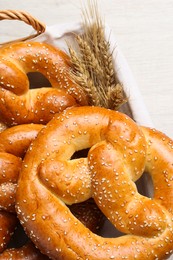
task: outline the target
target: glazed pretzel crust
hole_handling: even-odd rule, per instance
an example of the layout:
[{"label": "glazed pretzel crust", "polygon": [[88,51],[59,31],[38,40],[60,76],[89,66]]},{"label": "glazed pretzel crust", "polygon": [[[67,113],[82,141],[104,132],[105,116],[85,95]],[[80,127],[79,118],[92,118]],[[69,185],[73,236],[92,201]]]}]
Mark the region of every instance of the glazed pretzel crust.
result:
[{"label": "glazed pretzel crust", "polygon": [[9,259],[16,260],[25,260],[23,259],[32,260],[46,260],[50,259],[46,256],[40,253],[38,249],[36,249],[34,245],[30,242],[27,243],[27,244],[17,249],[15,248],[9,248],[4,251],[0,255],[0,260],[11,260]]},{"label": "glazed pretzel crust", "polygon": [[[129,118],[121,113],[95,107],[79,107],[65,110],[62,114],[55,116],[39,134],[35,142],[33,142],[25,157],[17,190],[16,205],[17,214],[27,234],[40,250],[52,259],[87,260],[130,259],[165,259],[172,252],[173,246],[172,194],[173,190],[172,175],[173,142],[161,133],[144,127],[139,127]],[[65,204],[71,204],[83,201],[91,197],[93,197],[99,207],[113,224],[126,235],[116,238],[104,238],[94,234],[75,218]],[[153,200],[139,194],[134,181],[141,176],[145,169],[152,177],[154,185],[154,193]],[[75,160],[70,160],[75,151],[90,148],[87,158],[82,158]]]},{"label": "glazed pretzel crust", "polygon": [[[0,116],[0,120],[6,124],[11,125],[31,123],[38,123],[45,124],[53,117],[55,113],[63,111],[66,107],[75,106],[78,104],[83,105],[87,105],[87,99],[85,94],[81,88],[72,81],[70,75],[71,69],[69,57],[62,51],[46,43],[30,42],[18,42],[0,48]],[[29,81],[27,75],[30,72],[39,72],[47,78],[53,88],[45,88],[29,89]]]},{"label": "glazed pretzel crust", "polygon": [[[41,254],[38,253],[31,244],[26,245],[19,249],[15,248],[3,251],[7,246],[17,224],[17,219],[15,211],[15,198],[16,188],[23,158],[32,140],[35,139],[38,133],[44,126],[37,124],[26,124],[24,125],[14,126],[3,131],[0,135],[0,245],[1,243],[0,252],[4,251],[0,255],[0,259],[8,259],[8,256],[14,259],[20,259],[23,257],[29,257],[26,259],[40,259]],[[89,227],[95,233],[103,221],[103,216],[93,201],[86,201],[86,202],[70,207],[70,209],[78,219],[79,219],[83,222],[85,226]]]},{"label": "glazed pretzel crust", "polygon": [[42,125],[27,124],[25,125],[21,125],[12,127],[7,129],[0,133],[0,252],[2,252],[7,246],[18,222],[15,210],[15,198],[16,188],[23,157],[32,140],[37,136],[38,132],[42,129]]}]

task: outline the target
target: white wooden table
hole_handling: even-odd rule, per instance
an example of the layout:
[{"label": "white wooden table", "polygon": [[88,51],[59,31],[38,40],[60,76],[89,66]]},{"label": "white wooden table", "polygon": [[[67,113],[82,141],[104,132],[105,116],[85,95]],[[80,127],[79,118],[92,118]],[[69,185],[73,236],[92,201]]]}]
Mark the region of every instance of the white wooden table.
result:
[{"label": "white wooden table", "polygon": [[[147,0],[143,1],[135,0],[100,0],[99,4],[101,12],[106,22],[111,27],[113,32],[116,36],[119,45],[127,60],[141,92],[145,103],[156,128],[164,132],[168,135],[173,138],[173,14],[173,0]],[[0,0],[0,9],[17,9],[24,10],[36,17],[47,25],[52,25],[57,23],[61,23],[73,21],[79,21],[81,18],[81,3],[85,5],[87,1],[75,0],[16,0]],[[1,42],[6,40],[28,35],[31,31],[30,27],[20,22],[10,21],[1,21],[0,30]]]}]

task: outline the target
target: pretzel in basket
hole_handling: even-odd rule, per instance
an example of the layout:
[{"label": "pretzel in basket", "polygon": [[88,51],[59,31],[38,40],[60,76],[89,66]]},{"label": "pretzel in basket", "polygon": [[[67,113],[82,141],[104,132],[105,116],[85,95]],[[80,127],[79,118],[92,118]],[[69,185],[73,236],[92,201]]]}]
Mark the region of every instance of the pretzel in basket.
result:
[{"label": "pretzel in basket", "polygon": [[[16,208],[18,216],[27,234],[40,250],[52,259],[67,259],[71,260],[82,259],[92,260],[105,259],[164,259],[172,253],[173,247],[173,197],[173,162],[173,142],[161,132],[144,127],[139,127],[127,116],[118,112],[96,107],[80,107],[68,109],[53,118],[39,133],[37,138],[32,144],[25,157],[18,185],[16,201]],[[66,205],[85,201],[92,196],[99,207],[116,228],[127,235],[115,238],[103,238],[93,233],[82,224],[71,212]],[[134,182],[143,174],[144,170],[150,174],[153,180],[154,194],[152,199],[139,194]],[[70,159],[75,152],[89,147],[88,158]]]},{"label": "pretzel in basket", "polygon": [[[70,76],[71,69],[69,57],[62,51],[46,43],[32,42],[19,42],[6,45],[0,48],[0,118],[6,125],[14,125],[28,123],[38,123],[45,124],[53,117],[55,113],[63,111],[64,109],[68,107],[87,104],[87,99],[85,94],[81,88],[73,82]],[[44,88],[30,89],[29,82],[27,75],[30,72],[38,72],[44,75],[49,81],[53,88]]]},{"label": "pretzel in basket", "polygon": [[35,248],[35,246],[29,241],[28,243],[21,247],[17,248],[9,248],[3,251],[4,252],[0,254],[0,260],[22,260],[26,259],[31,260],[46,260],[50,259],[46,256],[42,254],[41,254],[39,250]]},{"label": "pretzel in basket", "polygon": [[[43,127],[43,125],[35,124],[27,124],[23,125],[14,126],[3,131],[0,135],[0,254],[0,259],[4,259],[9,255],[15,259],[17,259],[17,256],[21,254],[28,255],[33,254],[39,257],[32,259],[39,259],[40,254],[37,253],[37,250],[31,250],[34,248],[29,244],[19,249],[12,249],[4,251],[10,240],[15,228],[17,224],[17,219],[15,211],[15,196],[17,183],[21,166],[25,153],[29,146],[32,140],[35,139],[39,132]],[[103,222],[103,215],[95,204],[91,199],[85,202],[75,206],[71,206],[70,210],[74,213],[75,216],[83,222],[85,226],[89,227],[93,232],[96,232]]]},{"label": "pretzel in basket", "polygon": [[41,125],[28,124],[22,125],[12,127],[7,129],[0,133],[0,220],[1,218],[0,225],[0,253],[5,249],[9,242],[17,224],[17,219],[15,211],[15,195],[18,178],[21,167],[22,159],[30,143],[37,135],[43,126]]}]

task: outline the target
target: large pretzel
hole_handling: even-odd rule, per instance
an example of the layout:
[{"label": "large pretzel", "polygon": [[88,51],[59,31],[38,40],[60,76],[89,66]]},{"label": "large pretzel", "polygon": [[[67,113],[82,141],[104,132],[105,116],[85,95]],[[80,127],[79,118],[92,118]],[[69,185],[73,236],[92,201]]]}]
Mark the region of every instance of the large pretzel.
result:
[{"label": "large pretzel", "polygon": [[[21,222],[28,235],[41,251],[53,259],[83,260],[134,259],[164,259],[172,253],[173,247],[173,218],[172,214],[173,208],[173,177],[173,142],[167,137],[158,131],[143,127],[139,127],[126,115],[117,112],[95,107],[81,107],[68,109],[50,121],[46,127],[41,130],[37,138],[32,144],[25,157],[17,190],[16,209]],[[127,235],[116,238],[104,238],[94,234],[75,218],[66,205],[84,201],[92,196],[99,207],[116,228]],[[141,176],[145,169],[152,176],[154,187],[154,194],[153,199],[140,195],[134,182]],[[74,160],[69,160],[76,151],[91,147],[87,158],[81,158]]]},{"label": "large pretzel", "polygon": [[[15,196],[16,188],[22,161],[24,157],[25,153],[29,146],[32,140],[35,139],[39,131],[42,129],[43,125],[27,124],[23,125],[14,126],[3,131],[0,135],[0,253],[6,248],[17,224],[17,220],[15,212]],[[98,208],[92,200],[89,200],[85,202],[71,207],[70,206],[70,210],[88,227],[93,231],[96,232],[97,228],[100,227],[103,221],[103,216]],[[11,259],[18,259],[21,255],[31,257],[28,259],[39,259],[40,255],[30,244],[19,249],[13,249],[7,250],[0,254],[0,259],[5,259],[9,256],[14,257]]]},{"label": "large pretzel", "polygon": [[[60,112],[70,106],[75,106],[78,104],[87,104],[87,99],[81,88],[70,79],[70,73],[71,69],[69,57],[62,51],[52,46],[45,43],[31,42],[21,42],[8,45],[4,47],[0,48],[0,120],[9,125],[12,125],[28,123],[40,123],[45,124],[53,117],[54,113]],[[47,88],[29,89],[29,81],[27,75],[30,72],[40,72],[49,80],[53,88]]]}]

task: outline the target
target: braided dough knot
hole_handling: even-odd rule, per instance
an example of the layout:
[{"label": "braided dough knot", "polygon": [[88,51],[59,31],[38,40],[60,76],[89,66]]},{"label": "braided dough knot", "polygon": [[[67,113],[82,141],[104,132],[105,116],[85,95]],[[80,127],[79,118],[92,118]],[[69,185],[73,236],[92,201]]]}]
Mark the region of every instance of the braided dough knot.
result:
[{"label": "braided dough knot", "polygon": [[[17,191],[16,208],[19,218],[27,233],[40,250],[46,254],[52,259],[83,259],[92,260],[105,259],[165,259],[173,250],[173,231],[172,202],[173,186],[172,179],[173,167],[172,160],[173,156],[172,141],[161,133],[144,127],[139,127],[127,116],[118,112],[96,107],[80,107],[68,109],[62,113],[55,116],[39,134],[37,138],[32,144],[26,155],[22,169]],[[117,229],[127,235],[115,238],[103,238],[93,233],[74,217],[67,205],[84,201],[91,197],[95,199],[97,205]],[[149,172],[153,180],[154,194],[152,199],[139,194],[135,182],[145,171]],[[81,158],[73,159],[75,152],[84,149],[90,149],[87,158]]]},{"label": "braided dough knot", "polygon": [[[53,117],[55,113],[63,111],[65,108],[78,105],[87,105],[87,99],[82,89],[72,81],[70,76],[71,72],[70,60],[67,54],[57,48],[45,43],[33,42],[19,42],[17,43],[10,44],[0,49],[0,109],[0,119],[8,125],[14,125],[28,123],[40,123],[45,124]],[[34,89],[30,89],[28,75],[31,72],[38,72],[44,75],[50,83],[53,88],[34,86]]]}]

